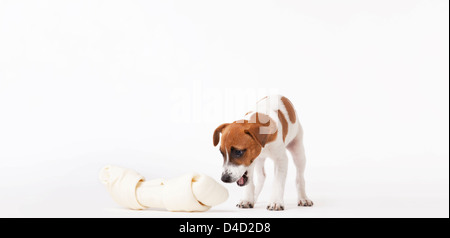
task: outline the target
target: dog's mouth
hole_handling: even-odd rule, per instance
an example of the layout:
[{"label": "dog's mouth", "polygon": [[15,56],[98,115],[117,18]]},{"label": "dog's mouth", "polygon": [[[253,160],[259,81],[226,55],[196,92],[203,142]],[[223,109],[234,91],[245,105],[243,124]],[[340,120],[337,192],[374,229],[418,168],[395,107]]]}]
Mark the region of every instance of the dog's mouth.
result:
[{"label": "dog's mouth", "polygon": [[247,171],[246,171],[243,176],[239,179],[238,179],[236,183],[237,183],[238,186],[245,186],[247,184],[248,180]]}]

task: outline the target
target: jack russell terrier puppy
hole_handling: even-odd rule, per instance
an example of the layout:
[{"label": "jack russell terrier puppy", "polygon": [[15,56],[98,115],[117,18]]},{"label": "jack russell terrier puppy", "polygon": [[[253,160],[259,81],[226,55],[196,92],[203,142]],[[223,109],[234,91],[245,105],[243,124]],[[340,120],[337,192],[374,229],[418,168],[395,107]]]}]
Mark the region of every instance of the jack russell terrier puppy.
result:
[{"label": "jack russell terrier puppy", "polygon": [[[228,183],[236,182],[240,186],[245,186],[244,195],[236,207],[243,208],[253,208],[263,186],[265,179],[264,163],[267,157],[271,158],[274,162],[274,177],[273,192],[267,209],[272,211],[284,210],[284,203],[283,199],[288,162],[287,149],[291,154],[297,171],[296,180],[296,185],[298,196],[298,206],[312,206],[313,202],[307,197],[305,190],[304,170],[306,161],[303,143],[303,131],[292,103],[286,97],[279,95],[267,96],[257,102],[256,107],[245,115],[244,119],[229,123],[224,123],[215,129],[213,137],[214,147],[221,141],[220,150],[224,160],[221,181]],[[253,178],[254,171],[257,175],[256,187]]]}]

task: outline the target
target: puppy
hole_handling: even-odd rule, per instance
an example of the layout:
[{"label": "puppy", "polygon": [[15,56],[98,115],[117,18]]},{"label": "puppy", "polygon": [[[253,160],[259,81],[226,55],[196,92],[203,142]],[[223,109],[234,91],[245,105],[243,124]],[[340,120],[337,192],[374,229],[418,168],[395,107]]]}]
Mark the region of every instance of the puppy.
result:
[{"label": "puppy", "polygon": [[[213,135],[213,142],[216,147],[220,141],[220,151],[224,160],[221,180],[226,183],[236,182],[240,186],[245,186],[243,197],[236,207],[243,208],[253,208],[263,186],[265,179],[264,163],[267,157],[271,158],[274,162],[274,181],[272,194],[267,209],[273,211],[284,210],[284,203],[283,199],[288,162],[287,149],[291,154],[297,171],[296,182],[298,197],[298,206],[312,206],[313,202],[306,196],[304,174],[306,158],[303,143],[303,131],[292,103],[286,97],[278,95],[264,97],[256,103],[256,107],[245,115],[244,119],[229,123],[224,123],[216,128]],[[256,187],[253,176],[255,172],[257,176]]]}]

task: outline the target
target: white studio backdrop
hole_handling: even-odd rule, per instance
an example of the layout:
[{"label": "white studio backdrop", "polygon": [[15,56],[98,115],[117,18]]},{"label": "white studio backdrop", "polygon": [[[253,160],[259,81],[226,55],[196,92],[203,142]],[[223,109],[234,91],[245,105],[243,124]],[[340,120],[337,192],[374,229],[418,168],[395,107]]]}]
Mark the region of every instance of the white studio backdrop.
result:
[{"label": "white studio backdrop", "polygon": [[[449,2],[444,0],[348,1],[38,1],[0,1],[0,217],[272,217],[449,217]],[[212,132],[219,124],[236,120],[247,112],[246,107],[268,93],[279,93],[289,98],[295,105],[304,128],[307,157],[306,179],[307,193],[316,205],[310,208],[296,207],[293,168],[289,169],[285,198],[286,210],[280,213],[266,212],[265,207],[271,192],[272,162],[267,160],[267,180],[260,199],[253,210],[240,210],[234,207],[242,190],[234,184],[225,184],[231,193],[228,201],[206,213],[173,213],[162,211],[129,211],[121,208],[112,201],[97,176],[103,165],[112,164],[133,168],[148,178],[171,178],[187,172],[198,171],[220,180],[222,158],[217,148],[212,146]]]}]

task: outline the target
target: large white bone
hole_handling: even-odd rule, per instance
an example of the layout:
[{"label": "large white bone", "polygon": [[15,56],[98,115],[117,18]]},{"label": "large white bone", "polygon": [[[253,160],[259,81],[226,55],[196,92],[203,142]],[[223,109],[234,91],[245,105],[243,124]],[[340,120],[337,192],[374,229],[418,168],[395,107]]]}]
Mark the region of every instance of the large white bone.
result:
[{"label": "large white bone", "polygon": [[206,211],[212,207],[225,201],[228,197],[228,192],[226,188],[207,175],[192,173],[168,180],[157,179],[146,181],[142,175],[133,170],[117,166],[108,165],[101,169],[99,176],[102,183],[105,184],[114,201],[123,206],[131,209],[164,208],[170,211]]}]

